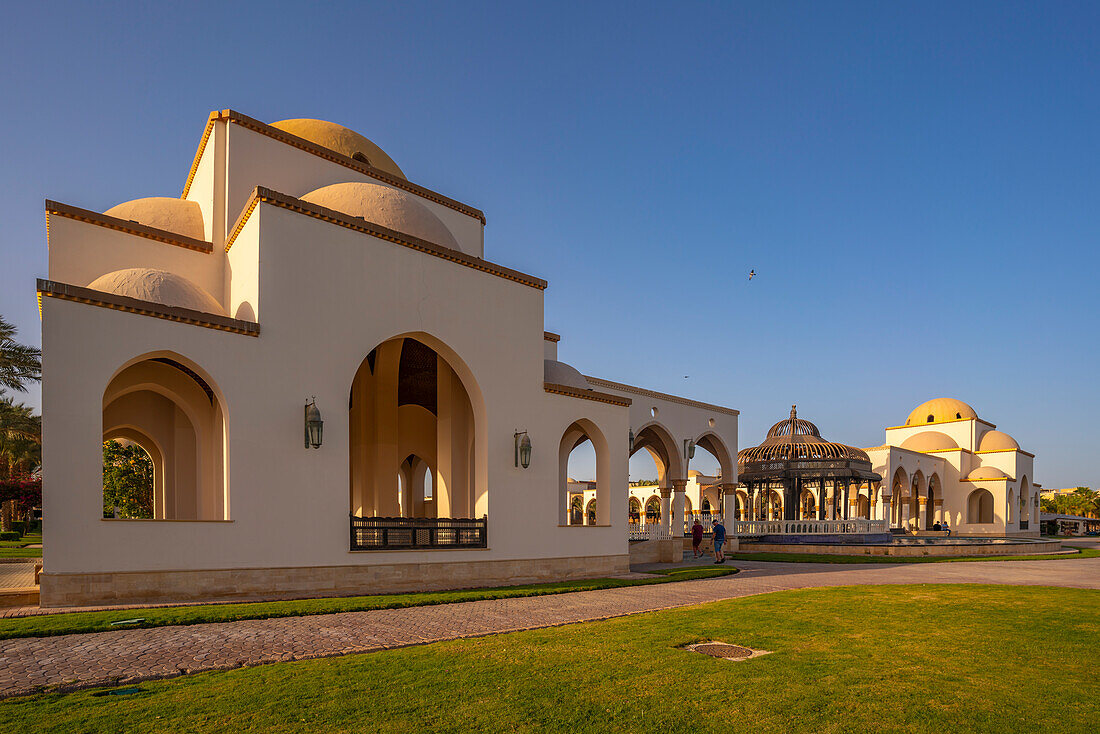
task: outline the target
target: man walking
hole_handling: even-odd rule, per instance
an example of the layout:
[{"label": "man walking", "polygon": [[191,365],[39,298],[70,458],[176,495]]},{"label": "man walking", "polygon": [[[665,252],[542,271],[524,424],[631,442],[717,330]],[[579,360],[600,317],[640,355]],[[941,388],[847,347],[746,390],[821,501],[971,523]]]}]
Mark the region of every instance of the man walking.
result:
[{"label": "man walking", "polygon": [[692,538],[693,558],[703,557],[704,553],[701,548],[701,544],[703,537],[704,529],[698,518],[696,518],[691,530]]},{"label": "man walking", "polygon": [[715,563],[720,564],[725,562],[723,550],[726,537],[726,530],[720,518],[717,516],[712,525],[712,532],[714,544],[714,551]]}]

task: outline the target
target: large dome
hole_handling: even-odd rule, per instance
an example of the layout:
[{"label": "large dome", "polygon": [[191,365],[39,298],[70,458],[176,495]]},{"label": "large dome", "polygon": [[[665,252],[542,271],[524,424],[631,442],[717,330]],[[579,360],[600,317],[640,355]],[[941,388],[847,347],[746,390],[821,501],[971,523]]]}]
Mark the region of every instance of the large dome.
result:
[{"label": "large dome", "polygon": [[206,241],[203,217],[200,205],[196,202],[184,199],[164,197],[148,197],[121,203],[107,210],[105,214],[114,217],[139,223],[154,228],[182,235],[193,239]]},{"label": "large dome", "polygon": [[996,430],[992,430],[985,433],[980,440],[979,451],[1019,450],[1019,443],[1009,435],[1001,431]]},{"label": "large dome", "polygon": [[901,448],[922,452],[940,451],[959,448],[957,442],[945,434],[934,431],[925,431],[909,437],[902,442]]},{"label": "large dome", "polygon": [[551,359],[544,359],[544,381],[548,383],[564,385],[584,390],[592,390],[591,386],[581,373],[569,364]]},{"label": "large dome", "polygon": [[184,308],[206,313],[225,316],[225,311],[211,295],[184,277],[162,270],[142,268],[132,268],[111,272],[99,277],[87,286],[90,289],[170,306]]},{"label": "large dome", "polygon": [[450,249],[461,249],[446,225],[411,193],[379,184],[360,182],[351,182],[330,185],[315,190],[301,197],[304,201],[369,221]]},{"label": "large dome", "polygon": [[742,449],[738,455],[738,464],[742,466],[751,462],[774,461],[817,460],[839,460],[869,462],[869,458],[865,452],[858,448],[825,440],[821,436],[818,427],[811,422],[797,417],[796,406],[792,406],[789,418],[773,425],[764,441],[759,446]]},{"label": "large dome", "polygon": [[1008,478],[1008,476],[1003,470],[988,466],[984,466],[975,469],[968,475],[967,479],[975,480],[984,479],[997,479]]},{"label": "large dome", "polygon": [[271,126],[351,158],[365,162],[371,166],[402,179],[407,178],[394,161],[379,147],[369,139],[343,126],[323,120],[303,118],[274,122]]},{"label": "large dome", "polygon": [[919,406],[910,413],[906,421],[905,426],[914,426],[929,423],[934,423],[965,419],[974,419],[978,417],[976,411],[966,403],[960,400],[948,398],[938,398],[927,401]]}]

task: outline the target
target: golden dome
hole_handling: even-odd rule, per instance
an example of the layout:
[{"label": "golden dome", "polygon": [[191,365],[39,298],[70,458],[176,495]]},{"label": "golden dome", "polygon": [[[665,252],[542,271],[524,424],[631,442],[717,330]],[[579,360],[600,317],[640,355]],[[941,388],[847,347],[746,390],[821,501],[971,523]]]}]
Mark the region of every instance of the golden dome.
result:
[{"label": "golden dome", "polygon": [[999,479],[1009,477],[1006,473],[999,469],[989,466],[983,466],[975,469],[968,475],[967,479]]},{"label": "golden dome", "polygon": [[378,224],[384,227],[425,240],[431,243],[455,250],[461,249],[446,225],[413,194],[377,183],[351,182],[330,185],[315,190],[301,197],[304,201]]},{"label": "golden dome", "polygon": [[394,161],[377,145],[365,137],[343,126],[323,120],[300,118],[274,122],[271,126],[343,155],[366,163],[373,167],[403,179],[407,178]]},{"label": "golden dome", "polygon": [[206,241],[203,217],[200,205],[196,202],[184,199],[165,197],[146,197],[122,203],[107,210],[105,214],[114,217],[139,223],[154,228],[178,234],[201,241]]},{"label": "golden dome", "polygon": [[934,431],[926,431],[911,436],[901,443],[901,448],[922,452],[939,451],[958,448],[958,444],[948,436],[942,433]]},{"label": "golden dome", "polygon": [[179,275],[162,270],[143,268],[132,268],[111,272],[99,277],[87,286],[90,289],[146,301],[218,315],[226,315],[224,309],[211,295],[189,280]]},{"label": "golden dome", "polygon": [[979,451],[1016,450],[1020,448],[1019,444],[1009,435],[1001,431],[996,430],[992,430],[985,433],[982,437],[979,444]]},{"label": "golden dome", "polygon": [[934,423],[965,419],[977,419],[977,414],[972,407],[960,400],[948,398],[938,398],[924,402],[910,413],[906,421],[905,426],[914,426],[929,423]]}]

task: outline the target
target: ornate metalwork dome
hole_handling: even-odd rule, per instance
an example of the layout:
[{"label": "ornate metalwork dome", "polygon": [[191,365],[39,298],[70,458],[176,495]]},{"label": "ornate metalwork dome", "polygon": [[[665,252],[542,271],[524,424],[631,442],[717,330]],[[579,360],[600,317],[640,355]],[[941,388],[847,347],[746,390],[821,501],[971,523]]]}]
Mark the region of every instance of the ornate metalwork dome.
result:
[{"label": "ornate metalwork dome", "polygon": [[758,446],[745,449],[738,453],[738,465],[743,468],[748,464],[756,464],[760,462],[782,462],[814,460],[866,462],[869,470],[871,460],[863,450],[843,444],[830,442],[823,439],[817,426],[811,422],[797,418],[796,406],[792,406],[790,417],[773,425],[763,443]]}]

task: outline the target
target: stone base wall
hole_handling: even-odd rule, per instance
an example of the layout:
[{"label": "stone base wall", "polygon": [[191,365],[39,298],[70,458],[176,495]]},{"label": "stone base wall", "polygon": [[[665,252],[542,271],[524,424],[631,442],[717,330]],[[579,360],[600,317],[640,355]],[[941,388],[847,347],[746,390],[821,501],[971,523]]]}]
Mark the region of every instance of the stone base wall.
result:
[{"label": "stone base wall", "polygon": [[629,555],[459,562],[332,566],[90,573],[53,573],[46,571],[41,574],[41,607],[51,607],[286,598],[307,598],[395,593],[512,585],[609,576],[629,572]]},{"label": "stone base wall", "polygon": [[1041,554],[1057,552],[1062,549],[1059,541],[1047,542],[988,544],[958,545],[825,545],[757,543],[743,542],[740,548],[741,552],[768,552],[847,555],[894,556],[1000,556]]},{"label": "stone base wall", "polygon": [[664,563],[672,563],[681,561],[683,556],[683,545],[676,539],[632,541],[629,548],[629,559],[631,564]]}]

